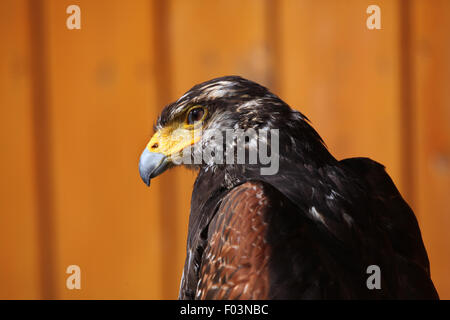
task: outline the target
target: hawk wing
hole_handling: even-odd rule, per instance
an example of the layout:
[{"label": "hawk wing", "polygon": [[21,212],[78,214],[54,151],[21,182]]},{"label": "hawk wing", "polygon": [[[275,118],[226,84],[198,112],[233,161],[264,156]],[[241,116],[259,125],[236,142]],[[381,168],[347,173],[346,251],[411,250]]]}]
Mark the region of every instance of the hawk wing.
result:
[{"label": "hawk wing", "polygon": [[397,293],[396,297],[402,299],[438,299],[438,295],[430,276],[429,260],[423,242],[419,226],[413,211],[402,197],[392,180],[385,170],[384,166],[368,158],[351,158],[340,161],[343,166],[351,170],[364,180],[369,191],[368,194],[370,203],[367,203],[376,214],[377,224],[382,228],[387,235],[393,250],[397,274],[396,285],[397,289]]}]

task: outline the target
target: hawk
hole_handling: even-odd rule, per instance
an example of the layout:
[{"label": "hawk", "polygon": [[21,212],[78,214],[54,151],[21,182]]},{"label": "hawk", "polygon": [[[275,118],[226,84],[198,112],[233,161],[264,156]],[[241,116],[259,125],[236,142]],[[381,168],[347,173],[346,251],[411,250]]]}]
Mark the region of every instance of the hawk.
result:
[{"label": "hawk", "polygon": [[[237,76],[227,76],[214,79],[194,86],[175,102],[165,107],[156,122],[155,133],[141,155],[139,165],[140,177],[150,186],[150,180],[172,167],[181,165],[199,171],[192,192],[185,265],[179,291],[179,299],[439,299],[431,278],[428,258],[416,217],[381,164],[367,158],[351,158],[338,161],[329,151],[321,138],[304,115],[293,109],[266,88],[256,83]],[[268,146],[277,162],[276,171],[269,174],[262,173],[267,164],[257,157],[251,161],[251,153]],[[378,267],[378,286],[369,286],[368,267]],[[240,147],[243,158],[238,161],[238,150],[220,158],[215,157],[226,148],[235,149]],[[250,130],[257,133],[271,129],[270,138],[245,133]],[[217,139],[217,132],[225,134],[238,132],[232,139]],[[212,148],[211,157],[201,157]],[[208,134],[212,129],[216,135]]]}]

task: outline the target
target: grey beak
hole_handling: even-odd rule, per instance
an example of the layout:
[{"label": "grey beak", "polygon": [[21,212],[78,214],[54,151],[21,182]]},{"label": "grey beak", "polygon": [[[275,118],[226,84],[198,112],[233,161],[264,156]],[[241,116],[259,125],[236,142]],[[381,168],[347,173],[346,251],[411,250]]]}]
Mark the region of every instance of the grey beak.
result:
[{"label": "grey beak", "polygon": [[160,153],[150,152],[146,147],[141,155],[139,163],[139,172],[141,177],[145,184],[150,185],[150,180],[165,171],[168,167],[169,162],[168,162],[167,158],[164,154]]}]

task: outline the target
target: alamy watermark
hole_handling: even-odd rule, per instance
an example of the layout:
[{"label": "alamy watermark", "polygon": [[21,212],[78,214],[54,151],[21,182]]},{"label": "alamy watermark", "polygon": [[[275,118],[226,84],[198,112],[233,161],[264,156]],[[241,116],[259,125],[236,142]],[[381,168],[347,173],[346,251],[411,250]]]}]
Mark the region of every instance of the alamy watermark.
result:
[{"label": "alamy watermark", "polygon": [[381,288],[381,270],[379,266],[377,265],[369,265],[366,270],[366,273],[371,275],[367,278],[366,285],[369,290],[379,289],[378,290],[382,289]]},{"label": "alamy watermark", "polygon": [[366,13],[371,15],[366,19],[366,25],[369,30],[373,30],[375,29],[380,30],[381,28],[381,10],[379,6],[377,5],[371,5],[367,7],[366,12]]},{"label": "alamy watermark", "polygon": [[81,288],[81,270],[79,266],[77,265],[69,265],[66,270],[66,273],[70,275],[66,278],[66,288],[70,290],[74,290],[75,289],[80,290]]},{"label": "alamy watermark", "polygon": [[183,129],[175,129],[171,135],[170,140],[177,141],[179,137],[188,136],[199,137],[200,141],[183,149],[182,151],[171,156],[171,160],[174,164],[197,165],[203,164],[210,165],[219,165],[224,164],[228,165],[241,164],[260,165],[260,171],[261,175],[274,175],[278,173],[279,167],[279,129],[249,129],[245,130],[241,129],[227,129],[223,130],[215,129],[195,129],[193,134],[191,130]]},{"label": "alamy watermark", "polygon": [[77,5],[69,5],[66,9],[66,13],[71,15],[66,19],[66,27],[70,30],[79,29],[77,30],[81,29],[81,10],[79,6]]}]

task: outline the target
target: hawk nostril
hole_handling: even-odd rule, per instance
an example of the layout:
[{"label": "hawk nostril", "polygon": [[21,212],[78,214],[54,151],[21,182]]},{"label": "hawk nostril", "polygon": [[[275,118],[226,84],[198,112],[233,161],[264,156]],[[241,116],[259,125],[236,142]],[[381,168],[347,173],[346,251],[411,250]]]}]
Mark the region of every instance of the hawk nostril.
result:
[{"label": "hawk nostril", "polygon": [[158,146],[158,143],[154,143],[151,147],[153,149],[158,148],[159,144]]}]

